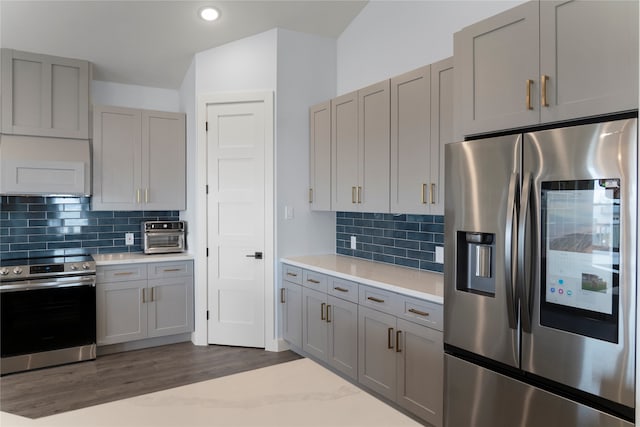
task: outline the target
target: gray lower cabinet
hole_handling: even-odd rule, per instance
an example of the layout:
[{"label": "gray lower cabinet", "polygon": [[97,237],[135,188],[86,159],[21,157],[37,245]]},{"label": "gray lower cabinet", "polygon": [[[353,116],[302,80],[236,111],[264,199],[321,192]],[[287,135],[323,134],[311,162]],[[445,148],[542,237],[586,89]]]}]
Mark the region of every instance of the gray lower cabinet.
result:
[{"label": "gray lower cabinet", "polygon": [[390,400],[395,400],[397,387],[396,362],[396,357],[394,342],[394,332],[396,325],[396,317],[391,315],[360,306],[359,311],[359,373],[358,378],[360,383]]},{"label": "gray lower cabinet", "polygon": [[302,286],[298,284],[283,280],[280,292],[280,301],[282,305],[282,309],[283,327],[282,331],[284,339],[292,345],[298,348],[302,348]]},{"label": "gray lower cabinet", "polygon": [[96,291],[97,297],[97,345],[104,345],[120,343],[150,338],[191,332],[193,328],[193,276],[192,261],[176,261],[177,262],[131,264],[98,266]]}]

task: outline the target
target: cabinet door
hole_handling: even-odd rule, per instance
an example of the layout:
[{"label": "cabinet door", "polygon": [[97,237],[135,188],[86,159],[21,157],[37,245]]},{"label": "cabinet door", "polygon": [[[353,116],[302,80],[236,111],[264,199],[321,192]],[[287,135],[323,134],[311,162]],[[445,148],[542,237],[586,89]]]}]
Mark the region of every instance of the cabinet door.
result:
[{"label": "cabinet door", "polygon": [[283,280],[281,287],[281,300],[283,323],[283,338],[292,345],[302,349],[302,331],[303,319],[302,315],[303,311],[302,306],[302,286]]},{"label": "cabinet door", "polygon": [[302,346],[303,350],[322,361],[326,360],[327,354],[327,333],[326,310],[327,298],[326,294],[303,287],[302,293],[303,297],[303,344]]},{"label": "cabinet door", "polygon": [[[539,122],[539,89],[538,85],[539,55],[539,5],[537,1],[531,1],[465,28],[454,35],[454,57],[456,72],[455,91],[462,91],[456,97],[461,103],[461,111],[462,129],[465,135],[476,134],[536,124]],[[528,103],[526,95],[529,90],[530,96]]]},{"label": "cabinet door", "polygon": [[149,289],[148,296],[148,336],[153,337],[177,334],[193,331],[194,316],[193,307],[193,276],[184,276],[182,277],[176,277],[157,279],[150,279],[148,285]]},{"label": "cabinet door", "polygon": [[146,300],[148,293],[146,292],[147,280],[136,281],[113,283],[100,283],[96,284],[97,306],[97,344],[102,345],[119,343],[147,338],[147,305]]},{"label": "cabinet door", "polygon": [[2,133],[13,134],[88,139],[89,68],[89,63],[85,61],[24,52],[3,48],[2,55]]},{"label": "cabinet door", "polygon": [[140,123],[141,115],[140,110],[116,107],[96,106],[94,110],[93,185],[92,210],[142,210],[140,188],[141,140]]},{"label": "cabinet door", "polygon": [[141,187],[141,196],[144,200],[144,210],[184,210],[186,205],[186,156],[185,129],[185,115],[181,113],[160,112],[143,110],[141,116],[142,126]]},{"label": "cabinet door", "polygon": [[430,98],[430,66],[426,66],[391,79],[391,187],[390,191],[391,197],[390,206],[391,212],[400,213],[423,214],[428,212],[428,188],[430,181],[430,173],[429,169],[431,155],[430,132],[430,111],[431,107]]},{"label": "cabinet door", "polygon": [[331,127],[332,161],[331,166],[332,174],[331,209],[335,211],[353,211],[357,209],[356,200],[356,195],[358,183],[358,101],[357,92],[352,92],[331,100]]},{"label": "cabinet door", "polygon": [[359,123],[358,134],[358,164],[359,178],[356,194],[359,210],[370,212],[389,212],[390,186],[390,81],[386,80],[358,91],[358,119]]},{"label": "cabinet door", "polygon": [[312,210],[331,210],[331,108],[330,101],[310,107],[310,145],[309,149],[310,167],[310,176],[309,201]]},{"label": "cabinet door", "polygon": [[430,177],[428,190],[425,196],[430,207],[429,213],[433,215],[444,215],[444,150],[445,144],[453,142],[454,126],[453,120],[454,116],[453,103],[454,75],[453,58],[448,58],[431,65],[431,138],[429,162]]},{"label": "cabinet door", "polygon": [[358,376],[357,366],[358,334],[358,317],[357,304],[340,299],[332,296],[328,296],[327,303],[328,344],[327,355],[327,362],[336,369],[355,380]]},{"label": "cabinet door", "polygon": [[548,77],[546,84],[546,99],[548,106],[541,102],[541,122],[549,122],[629,110],[638,109],[638,1],[571,1],[540,1],[540,78]]},{"label": "cabinet door", "polygon": [[358,307],[358,325],[358,381],[363,385],[391,400],[395,400],[397,385],[395,338],[396,317],[360,306]]},{"label": "cabinet door", "polygon": [[442,332],[399,319],[397,320],[398,340],[396,344],[398,357],[397,374],[398,382],[397,403],[414,414],[436,427],[442,426],[443,402],[443,365],[444,357]]}]

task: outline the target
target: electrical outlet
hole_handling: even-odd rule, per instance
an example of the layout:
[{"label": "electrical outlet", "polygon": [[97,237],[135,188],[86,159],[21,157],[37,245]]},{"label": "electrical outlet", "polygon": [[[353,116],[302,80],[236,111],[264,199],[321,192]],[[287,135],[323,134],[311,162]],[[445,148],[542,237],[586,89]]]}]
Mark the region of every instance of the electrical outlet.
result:
[{"label": "electrical outlet", "polygon": [[350,239],[350,249],[356,249],[356,236],[351,236]]},{"label": "electrical outlet", "polygon": [[436,246],[435,251],[435,263],[438,263],[443,264],[444,262],[444,248],[441,246]]},{"label": "electrical outlet", "polygon": [[134,233],[130,232],[126,233],[125,234],[125,245],[130,246],[134,244]]}]

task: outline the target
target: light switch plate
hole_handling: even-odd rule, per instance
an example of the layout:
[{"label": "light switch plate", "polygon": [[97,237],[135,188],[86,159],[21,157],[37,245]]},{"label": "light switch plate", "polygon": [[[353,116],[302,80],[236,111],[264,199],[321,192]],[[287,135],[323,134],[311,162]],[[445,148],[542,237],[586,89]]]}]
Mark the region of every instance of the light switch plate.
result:
[{"label": "light switch plate", "polygon": [[444,248],[441,246],[436,246],[435,251],[435,263],[438,263],[443,264],[444,262]]},{"label": "light switch plate", "polygon": [[294,208],[291,206],[285,206],[285,219],[288,220],[293,219],[294,217]]},{"label": "light switch plate", "polygon": [[126,233],[125,234],[125,245],[130,246],[134,244],[134,233],[128,232]]}]

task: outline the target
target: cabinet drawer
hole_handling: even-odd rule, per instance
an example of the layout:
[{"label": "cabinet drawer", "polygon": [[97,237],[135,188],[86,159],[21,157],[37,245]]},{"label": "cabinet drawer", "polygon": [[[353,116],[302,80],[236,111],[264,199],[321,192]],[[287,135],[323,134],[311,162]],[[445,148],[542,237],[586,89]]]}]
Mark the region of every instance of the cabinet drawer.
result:
[{"label": "cabinet drawer", "polygon": [[130,281],[143,280],[147,278],[147,263],[142,263],[140,264],[126,264],[122,265],[100,266],[96,267],[96,277],[97,283],[106,283]]},{"label": "cabinet drawer", "polygon": [[304,270],[303,273],[303,286],[316,290],[320,292],[327,292],[327,276],[312,271]]},{"label": "cabinet drawer", "polygon": [[358,302],[358,283],[353,282],[337,278],[329,277],[328,290],[327,289],[328,294],[335,296],[342,299],[356,303]]},{"label": "cabinet drawer", "polygon": [[186,276],[192,275],[193,271],[192,267],[193,263],[190,261],[180,261],[161,263],[152,263],[148,264],[148,279],[157,278],[164,278]]},{"label": "cabinet drawer", "polygon": [[394,315],[398,314],[400,311],[402,306],[398,294],[388,291],[364,285],[359,285],[359,305],[369,307],[379,311]]},{"label": "cabinet drawer", "polygon": [[400,295],[401,303],[401,311],[397,316],[412,322],[424,325],[437,330],[442,331],[443,329],[443,307],[442,305],[414,298]]},{"label": "cabinet drawer", "polygon": [[283,264],[283,269],[282,271],[283,279],[290,282],[302,285],[302,276],[303,276],[301,268],[295,267],[285,264]]}]

